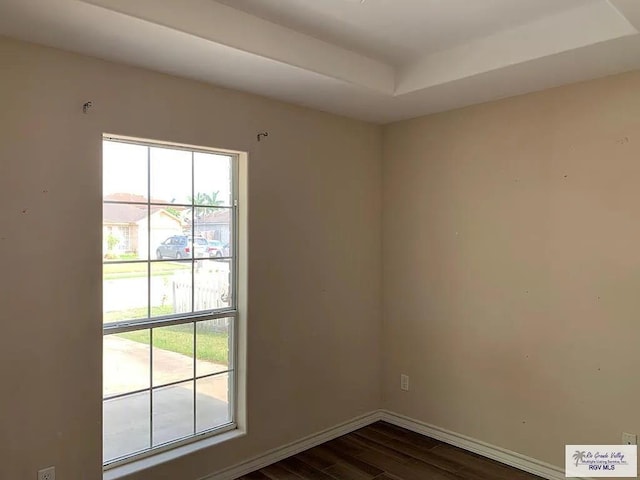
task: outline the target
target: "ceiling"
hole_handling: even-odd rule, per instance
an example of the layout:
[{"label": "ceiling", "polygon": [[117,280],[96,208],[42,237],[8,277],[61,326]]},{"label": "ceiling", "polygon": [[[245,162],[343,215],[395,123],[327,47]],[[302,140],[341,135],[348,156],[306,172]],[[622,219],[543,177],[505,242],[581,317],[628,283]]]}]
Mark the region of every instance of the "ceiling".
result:
[{"label": "ceiling", "polygon": [[224,86],[377,123],[385,123],[564,84],[640,68],[640,1],[632,0],[364,0],[135,0],[0,0],[0,34]]},{"label": "ceiling", "polygon": [[522,25],[537,19],[596,1],[592,0],[419,0],[370,0],[363,3],[358,0],[219,0],[219,2],[272,22],[346,48],[394,66],[402,66],[427,54],[454,47],[508,28]]}]

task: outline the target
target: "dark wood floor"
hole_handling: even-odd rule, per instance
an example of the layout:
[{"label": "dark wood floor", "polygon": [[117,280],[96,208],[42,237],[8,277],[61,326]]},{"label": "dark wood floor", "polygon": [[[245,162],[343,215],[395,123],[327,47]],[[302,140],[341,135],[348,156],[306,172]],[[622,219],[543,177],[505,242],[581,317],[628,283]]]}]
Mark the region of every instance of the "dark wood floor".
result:
[{"label": "dark wood floor", "polygon": [[244,476],[240,480],[451,480],[540,480],[540,478],[452,446],[383,422],[378,422],[371,425]]}]

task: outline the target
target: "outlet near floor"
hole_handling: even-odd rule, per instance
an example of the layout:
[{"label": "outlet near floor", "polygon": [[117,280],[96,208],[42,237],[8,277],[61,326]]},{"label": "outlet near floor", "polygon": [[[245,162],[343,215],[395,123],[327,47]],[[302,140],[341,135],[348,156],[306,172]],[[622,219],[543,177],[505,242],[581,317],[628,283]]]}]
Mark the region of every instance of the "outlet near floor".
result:
[{"label": "outlet near floor", "polygon": [[55,467],[52,466],[38,471],[38,475],[37,480],[55,480]]},{"label": "outlet near floor", "polygon": [[635,434],[623,432],[622,435],[622,444],[625,445],[637,445],[637,435]]},{"label": "outlet near floor", "polygon": [[410,390],[409,389],[409,376],[405,374],[401,374],[401,379],[400,386],[401,390],[406,391]]}]

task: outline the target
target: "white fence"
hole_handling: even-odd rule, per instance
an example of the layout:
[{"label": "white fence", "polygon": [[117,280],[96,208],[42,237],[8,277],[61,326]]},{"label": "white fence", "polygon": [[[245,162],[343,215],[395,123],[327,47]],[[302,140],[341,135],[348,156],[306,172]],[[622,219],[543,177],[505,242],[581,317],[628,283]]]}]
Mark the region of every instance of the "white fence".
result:
[{"label": "white fence", "polygon": [[[190,274],[174,275],[172,279],[173,307],[175,313],[188,313],[194,311],[212,310],[229,307],[231,301],[229,288],[230,278],[228,265],[221,264],[209,269],[202,268],[195,271],[193,279],[194,283],[192,297],[192,279]],[[220,327],[226,327],[227,323],[225,319],[219,319]]]}]

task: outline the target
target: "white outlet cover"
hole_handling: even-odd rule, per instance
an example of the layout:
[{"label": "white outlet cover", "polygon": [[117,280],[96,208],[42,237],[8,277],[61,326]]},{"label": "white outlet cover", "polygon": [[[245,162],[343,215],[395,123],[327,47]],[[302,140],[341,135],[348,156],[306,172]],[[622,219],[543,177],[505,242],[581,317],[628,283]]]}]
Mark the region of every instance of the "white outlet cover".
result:
[{"label": "white outlet cover", "polygon": [[38,475],[37,480],[55,480],[55,467],[52,466],[38,471]]}]

